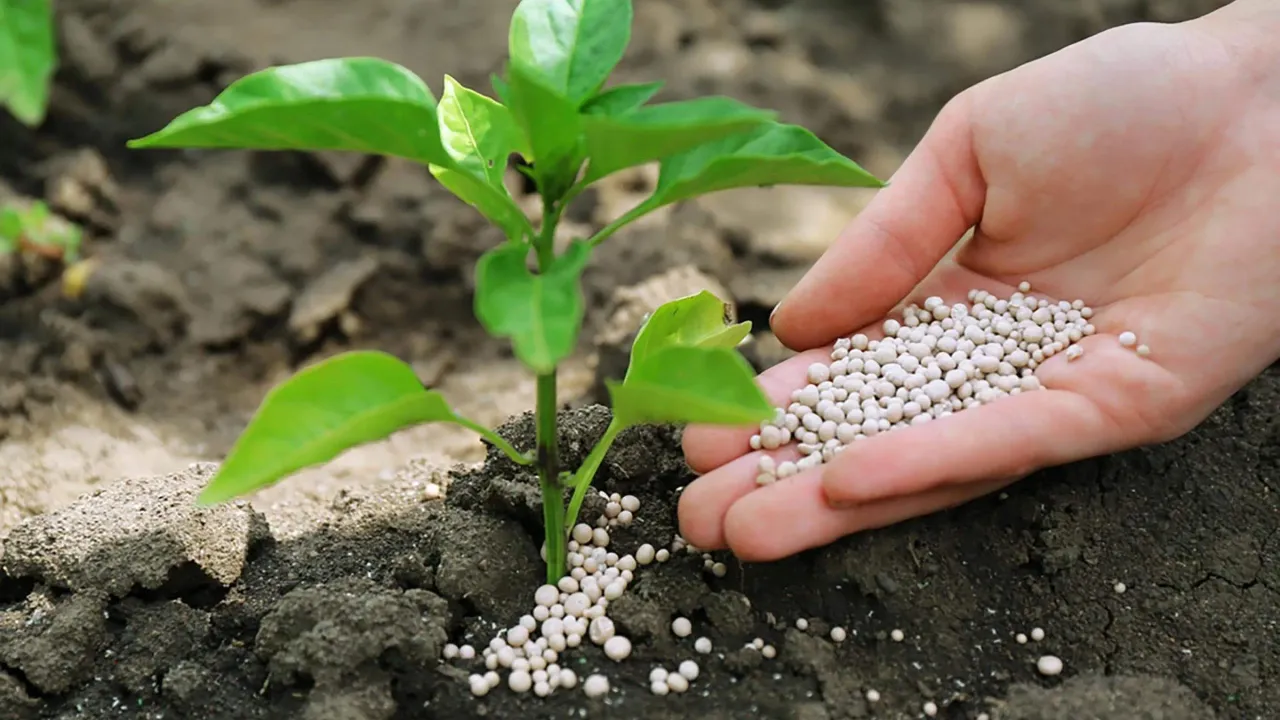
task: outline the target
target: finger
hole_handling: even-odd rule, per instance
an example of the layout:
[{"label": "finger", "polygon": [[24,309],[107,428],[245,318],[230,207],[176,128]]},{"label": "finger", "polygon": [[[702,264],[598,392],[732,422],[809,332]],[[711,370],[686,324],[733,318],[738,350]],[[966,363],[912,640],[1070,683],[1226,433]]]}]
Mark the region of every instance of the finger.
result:
[{"label": "finger", "polygon": [[799,459],[799,453],[793,444],[773,451],[757,451],[739,456],[711,472],[696,479],[683,490],[678,502],[677,513],[681,536],[696,547],[706,550],[725,549],[724,520],[730,508],[743,497],[760,487],[756,481],[759,460],[762,455],[772,456],[777,463]]},{"label": "finger", "polygon": [[969,94],[961,94],[943,109],[921,141],[893,177],[775,309],[770,325],[782,343],[796,349],[812,348],[881,318],[915,287],[980,218],[985,195],[985,184],[975,158],[971,138]]},{"label": "finger", "polygon": [[1088,398],[1065,390],[1039,390],[1000,399],[993,403],[972,408],[927,423],[877,435],[852,444],[821,468],[826,495],[832,504],[863,504],[891,497],[917,494],[940,487],[980,482],[994,478],[1024,476],[1036,470],[1103,453],[1117,433],[1111,423]]},{"label": "finger", "polygon": [[820,468],[816,468],[781,482],[766,486],[744,497],[730,508],[725,518],[725,535],[727,545],[737,557],[746,562],[768,562],[831,543],[849,534],[887,526],[956,506],[1009,485],[1013,478],[976,484],[944,487],[927,492],[848,508],[832,508],[825,499]]},{"label": "finger", "polygon": [[[750,451],[748,443],[752,435],[759,431],[758,426],[748,427],[734,427],[703,425],[691,425],[684,431],[682,443],[687,462],[696,473],[706,473]],[[831,363],[830,349],[814,349],[793,356],[760,374],[756,380],[766,395],[775,406],[785,407],[789,405],[792,392],[805,386],[808,366],[815,363]]]}]

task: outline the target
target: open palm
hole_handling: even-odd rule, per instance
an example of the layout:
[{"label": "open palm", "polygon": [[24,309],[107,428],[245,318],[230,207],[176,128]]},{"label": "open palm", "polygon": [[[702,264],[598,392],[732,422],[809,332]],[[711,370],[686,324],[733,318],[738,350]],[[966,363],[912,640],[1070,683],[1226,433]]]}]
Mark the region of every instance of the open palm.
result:
[{"label": "open palm", "polygon": [[[956,303],[974,287],[1005,296],[1026,279],[1039,297],[1085,301],[1095,309],[1096,335],[1083,339],[1083,358],[1050,357],[1035,371],[1047,391],[1022,394],[850,446],[831,462],[762,488],[755,486],[757,455],[746,448],[751,430],[693,427],[684,435],[687,460],[702,476],[686,489],[680,503],[680,530],[689,541],[703,548],[729,547],[746,560],[770,560],[831,542],[841,536],[949,507],[1011,483],[1037,469],[1175,437],[1189,430],[1280,354],[1280,84],[1275,59],[1242,51],[1240,14],[1239,8],[1178,25],[1137,24],[1112,30],[971,88],[947,106],[897,175],[775,311],[772,326],[785,345],[805,352],[763,373],[759,381],[777,404],[784,405],[812,362],[828,362],[831,342],[861,329],[874,337],[887,314],[934,294]],[[1146,359],[1119,345],[1115,336],[1128,329],[1152,350]],[[1280,26],[1269,6],[1246,8]],[[956,241],[971,227],[976,232],[952,254]],[[795,458],[794,448],[770,453]]]}]

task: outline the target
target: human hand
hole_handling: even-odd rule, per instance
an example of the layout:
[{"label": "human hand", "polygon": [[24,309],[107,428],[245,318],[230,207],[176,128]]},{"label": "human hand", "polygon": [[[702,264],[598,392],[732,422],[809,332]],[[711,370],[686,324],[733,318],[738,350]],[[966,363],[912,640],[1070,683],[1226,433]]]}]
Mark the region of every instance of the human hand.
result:
[{"label": "human hand", "polygon": [[[812,362],[829,363],[832,340],[860,331],[876,337],[887,312],[935,294],[955,303],[973,287],[1007,297],[1021,280],[1029,280],[1039,296],[1084,300],[1094,308],[1097,334],[1083,339],[1084,357],[1072,363],[1058,354],[1035,371],[1046,390],[1024,393],[847,446],[833,461],[761,488],[755,484],[759,454],[747,448],[752,429],[689,427],[683,440],[687,461],[701,476],[684,491],[678,510],[682,535],[701,549],[729,548],[746,561],[767,561],[831,542],[845,535],[944,509],[1005,486],[1035,470],[1177,437],[1193,428],[1280,354],[1280,52],[1265,38],[1280,35],[1280,13],[1269,0],[1241,0],[1221,11],[1180,25],[1141,24],[1118,27],[982,83],[950,102],[897,174],[775,310],[771,325],[783,344],[804,352],[763,373],[758,380],[775,403],[785,407]],[[1119,345],[1116,335],[1130,329],[1152,350],[1146,359]],[[975,234],[949,257],[959,237],[976,225]],[[769,452],[779,459],[798,457],[793,448]]]}]

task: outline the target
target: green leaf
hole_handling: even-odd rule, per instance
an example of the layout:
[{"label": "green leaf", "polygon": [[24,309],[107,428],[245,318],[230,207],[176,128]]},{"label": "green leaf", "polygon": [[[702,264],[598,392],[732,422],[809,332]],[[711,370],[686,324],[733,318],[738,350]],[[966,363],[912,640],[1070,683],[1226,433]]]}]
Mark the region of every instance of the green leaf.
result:
[{"label": "green leaf", "polygon": [[515,153],[529,154],[521,130],[508,109],[495,101],[463,86],[450,76],[445,75],[445,87],[438,106],[440,134],[445,149],[454,162],[452,167],[467,172],[505,192],[504,177],[510,154]]},{"label": "green leaf", "polygon": [[536,71],[554,92],[577,107],[599,90],[621,59],[630,40],[633,9],[631,0],[521,0],[511,20],[509,34],[509,54],[512,59]]},{"label": "green leaf", "polygon": [[576,240],[550,267],[540,274],[533,273],[527,266],[530,247],[524,244],[507,244],[489,251],[478,260],[476,272],[475,315],[492,335],[511,338],[516,356],[537,374],[552,372],[558,363],[573,352],[584,317],[584,302],[579,280],[590,256],[590,245]]},{"label": "green leaf", "polygon": [[533,73],[515,60],[508,65],[508,91],[510,95],[510,107],[525,135],[530,153],[526,157],[533,165],[533,173],[540,193],[545,200],[553,202],[561,198],[575,180],[583,158],[582,143],[582,119],[574,105],[558,95]]},{"label": "green leaf", "polygon": [[32,128],[42,123],[46,115],[51,80],[57,65],[53,9],[49,0],[0,0],[0,103],[21,122]]},{"label": "green leaf", "polygon": [[432,421],[457,421],[457,416],[438,393],[426,390],[410,366],[386,353],[367,351],[339,354],[302,370],[270,391],[213,479],[199,496],[199,502],[206,505],[224,502],[274,484],[301,469],[328,462],[353,447],[385,438],[402,429]]},{"label": "green leaf", "polygon": [[465,172],[430,164],[429,169],[432,175],[445,187],[462,200],[473,207],[501,229],[510,241],[519,241],[533,234],[534,230],[529,220],[516,204],[504,187],[501,192],[485,181]]},{"label": "green leaf", "polygon": [[495,101],[464,87],[448,75],[438,108],[440,132],[443,144],[453,163],[448,167],[432,164],[430,170],[437,180],[456,195],[474,207],[502,229],[509,239],[518,240],[533,232],[531,224],[512,198],[504,182],[509,156],[516,152],[527,153],[523,134],[508,109]]},{"label": "green leaf", "polygon": [[183,113],[158,132],[127,143],[130,148],[170,147],[237,148],[265,150],[334,150],[387,155],[446,166],[452,162],[441,141],[434,97],[423,80],[402,66],[375,58],[357,57],[313,61],[270,68],[246,76],[229,85],[212,103]]},{"label": "green leaf", "polygon": [[746,187],[784,185],[809,185],[881,188],[884,183],[824,143],[811,132],[799,126],[772,123],[749,132],[726,138],[665,159],[661,165],[658,184],[651,199],[644,203],[651,208],[722,190]]},{"label": "green leaf", "polygon": [[693,100],[647,106],[623,115],[588,115],[583,118],[587,154],[590,160],[585,182],[590,182],[622,169],[686,152],[703,145],[727,138],[773,121],[775,113],[754,108],[726,97],[707,97]]},{"label": "green leaf", "polygon": [[618,115],[630,112],[640,108],[662,89],[664,82],[657,81],[652,83],[634,84],[626,84],[607,89],[599,93],[586,102],[581,109],[582,114]]},{"label": "green leaf", "polygon": [[25,225],[22,214],[17,208],[9,206],[0,209],[0,239],[11,241],[15,243],[20,240],[23,234]]},{"label": "green leaf", "polygon": [[505,80],[497,74],[491,74],[490,77],[492,87],[495,95],[500,101],[506,105],[510,105],[510,91],[509,86]]},{"label": "green leaf", "polygon": [[730,323],[730,306],[707,290],[696,294],[666,302],[653,311],[638,332],[631,348],[628,378],[633,367],[645,364],[649,358],[664,348],[676,346],[732,349],[736,347],[750,334],[751,322]]},{"label": "green leaf", "polygon": [[675,345],[657,351],[632,370],[624,382],[606,381],[612,399],[614,419],[626,426],[650,423],[700,423],[720,425],[752,425],[773,417],[775,410],[755,380],[750,364],[734,350],[721,347],[695,347]]}]

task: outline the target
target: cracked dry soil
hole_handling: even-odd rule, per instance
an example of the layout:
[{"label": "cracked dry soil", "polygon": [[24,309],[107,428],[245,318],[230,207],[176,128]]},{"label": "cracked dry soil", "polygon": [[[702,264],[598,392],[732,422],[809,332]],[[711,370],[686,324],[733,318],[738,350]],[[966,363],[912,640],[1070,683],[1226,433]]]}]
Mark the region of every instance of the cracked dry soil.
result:
[{"label": "cracked dry soil", "polygon": [[[511,0],[467,4],[444,0],[284,1],[67,0],[57,5],[63,53],[48,123],[33,133],[0,116],[0,192],[40,196],[88,228],[88,253],[100,262],[81,302],[62,300],[50,267],[0,269],[0,720],[139,718],[238,719],[675,718],[813,720],[922,717],[923,702],[936,701],[940,718],[1023,720],[1271,720],[1280,706],[1280,375],[1274,367],[1181,441],[1044,472],[995,497],[768,565],[731,566],[726,578],[710,577],[696,554],[645,569],[610,615],[637,643],[631,660],[616,666],[592,646],[572,654],[577,672],[604,669],[617,689],[606,704],[563,690],[545,701],[499,689],[479,701],[468,693],[462,666],[437,661],[444,642],[484,641],[524,613],[541,576],[535,483],[499,456],[482,469],[457,469],[446,501],[430,499],[422,484],[442,472],[399,468],[409,452],[430,454],[429,466],[482,459],[486,450],[471,438],[436,426],[280,486],[249,503],[196,512],[190,501],[213,468],[188,461],[221,457],[269,385],[298,363],[350,346],[379,347],[399,354],[478,419],[499,422],[533,402],[523,371],[470,321],[469,271],[476,257],[500,238],[409,165],[324,154],[136,153],[123,146],[264,64],[373,53],[404,63],[435,84],[444,71],[480,88],[503,50]],[[950,95],[985,77],[1121,22],[1186,19],[1222,4],[1220,0],[874,0],[643,0],[620,82],[668,78],[666,100],[719,92],[777,110],[887,177]],[[759,321],[858,208],[859,197],[785,188],[708,197],[619,234],[585,276],[590,306],[608,306],[619,288],[693,268],[729,290],[743,317]],[[633,430],[612,452],[600,486],[642,498],[640,520],[614,537],[617,548],[670,542],[678,488],[690,481],[672,430]],[[695,656],[666,629],[680,612],[717,646],[688,694],[656,698],[648,692],[648,669]],[[646,190],[642,173],[603,186],[569,217],[579,230],[599,227]],[[601,409],[568,412],[567,461],[574,461],[605,427]],[[1045,651],[1065,660],[1060,678],[1040,678],[1033,663]],[[780,648],[774,661],[740,648],[757,636]],[[527,417],[505,430],[518,444],[530,442]],[[1046,640],[1020,646],[1014,635],[1044,627]],[[584,338],[598,337],[605,315],[590,314]],[[590,398],[595,377],[576,385],[575,406]],[[824,638],[834,623],[851,633],[840,646]],[[762,331],[757,365],[776,360]]]},{"label": "cracked dry soil", "polygon": [[[1273,370],[1251,384],[1203,426],[1177,442],[1042,472],[1006,494],[769,564],[731,566],[724,579],[706,573],[696,553],[644,568],[609,614],[636,645],[631,659],[617,665],[592,645],[568,652],[567,667],[608,673],[615,690],[606,701],[560,690],[545,700],[500,689],[478,700],[463,681],[473,667],[438,660],[446,641],[481,645],[526,612],[540,578],[537,482],[494,451],[483,468],[457,469],[447,500],[429,500],[407,479],[350,497],[328,525],[287,541],[274,540],[260,515],[245,503],[198,511],[187,503],[214,468],[206,463],[176,475],[131,479],[17,527],[4,545],[0,594],[0,718],[405,718],[558,717],[839,719],[919,717],[925,699],[939,703],[939,717],[1018,720],[1271,718],[1280,696],[1278,499],[1274,491],[1280,373]],[[640,428],[623,435],[601,471],[600,489],[637,494],[643,503],[635,524],[614,531],[610,548],[631,551],[642,542],[670,540],[679,487],[690,480],[673,429]],[[607,425],[607,410],[590,406],[564,413],[567,463],[577,462]],[[684,696],[654,697],[647,688],[650,667],[697,657],[703,673]],[[668,631],[674,615],[687,615],[717,649],[704,657]],[[501,430],[519,448],[532,445],[532,419],[525,414]],[[1065,659],[1062,679],[1039,679],[1034,660],[1046,651]],[[776,660],[743,647],[757,636],[779,647]],[[138,513],[139,498],[158,492],[167,499],[150,513]],[[1020,646],[1014,635],[1044,627],[1046,639]],[[826,639],[833,623],[850,630],[841,645]],[[868,687],[882,694],[874,706],[863,699]],[[797,617],[811,619],[805,633],[793,627]]]}]

